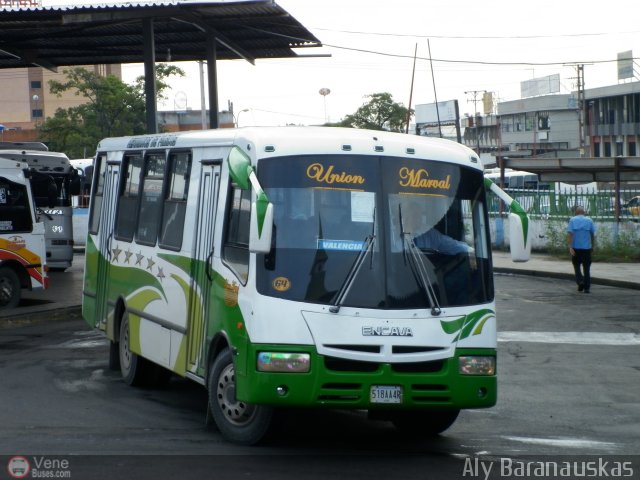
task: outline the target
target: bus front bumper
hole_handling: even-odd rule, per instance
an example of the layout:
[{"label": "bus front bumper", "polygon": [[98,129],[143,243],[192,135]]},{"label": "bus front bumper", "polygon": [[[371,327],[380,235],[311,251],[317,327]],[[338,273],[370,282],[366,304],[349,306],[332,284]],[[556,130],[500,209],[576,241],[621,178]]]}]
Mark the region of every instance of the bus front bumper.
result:
[{"label": "bus front bumper", "polygon": [[[357,362],[318,355],[313,348],[286,348],[267,345],[251,345],[245,355],[237,355],[236,360],[237,398],[248,403],[278,406],[302,406],[356,409],[452,409],[485,408],[495,405],[497,397],[497,378],[495,373],[482,375],[466,375],[460,373],[460,357],[496,357],[496,349],[458,349],[454,357],[432,362],[410,363],[387,363]],[[267,372],[258,370],[258,354],[265,351],[280,351],[309,354],[309,368],[307,372]]]}]

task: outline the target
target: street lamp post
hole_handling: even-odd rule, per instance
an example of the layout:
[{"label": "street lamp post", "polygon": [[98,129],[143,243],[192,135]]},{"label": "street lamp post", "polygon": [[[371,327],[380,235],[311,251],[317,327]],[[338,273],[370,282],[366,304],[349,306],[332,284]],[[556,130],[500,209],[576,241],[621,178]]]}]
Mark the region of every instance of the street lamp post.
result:
[{"label": "street lamp post", "polygon": [[35,93],[32,97],[32,101],[34,102],[35,109],[32,109],[32,116],[34,119],[34,124],[37,128],[38,122],[37,118],[40,118],[35,116],[35,114],[38,109],[40,97],[36,94]]},{"label": "street lamp post", "polygon": [[243,109],[238,112],[236,119],[236,127],[238,128],[239,126],[240,114],[244,112],[248,112],[250,109],[246,108],[248,109]]},{"label": "street lamp post", "polygon": [[330,89],[326,88],[321,88],[319,91],[319,95],[323,96],[324,104],[324,109],[325,123],[328,123],[327,113],[326,102],[326,96],[330,94],[331,93]]}]

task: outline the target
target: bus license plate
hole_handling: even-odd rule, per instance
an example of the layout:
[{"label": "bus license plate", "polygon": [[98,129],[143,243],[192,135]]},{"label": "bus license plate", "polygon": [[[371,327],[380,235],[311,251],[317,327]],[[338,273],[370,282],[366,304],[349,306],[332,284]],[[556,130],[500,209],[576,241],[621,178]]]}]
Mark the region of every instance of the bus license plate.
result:
[{"label": "bus license plate", "polygon": [[396,404],[402,403],[402,386],[394,386],[372,385],[370,392],[370,402],[373,403]]}]

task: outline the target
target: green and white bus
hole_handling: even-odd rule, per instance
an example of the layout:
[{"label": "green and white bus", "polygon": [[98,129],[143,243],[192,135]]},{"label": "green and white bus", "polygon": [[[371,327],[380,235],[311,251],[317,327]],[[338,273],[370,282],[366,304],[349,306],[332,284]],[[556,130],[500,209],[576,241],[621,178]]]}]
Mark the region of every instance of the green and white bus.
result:
[{"label": "green and white bus", "polygon": [[[490,407],[496,403],[496,324],[493,279],[485,188],[492,188],[508,202],[512,200],[484,177],[479,158],[471,149],[449,141],[393,133],[318,127],[225,129],[105,139],[98,145],[90,206],[82,313],[88,324],[105,332],[110,342],[110,366],[120,369],[127,384],[148,384],[164,381],[172,373],[192,379],[209,389],[208,415],[228,440],[251,445],[263,438],[278,407],[315,407],[368,410],[372,417],[391,420],[398,428],[429,435],[442,432],[453,423],[461,409]],[[526,215],[512,203],[511,237],[514,260],[527,260],[529,246]],[[430,234],[419,233],[419,223],[432,228]]]}]

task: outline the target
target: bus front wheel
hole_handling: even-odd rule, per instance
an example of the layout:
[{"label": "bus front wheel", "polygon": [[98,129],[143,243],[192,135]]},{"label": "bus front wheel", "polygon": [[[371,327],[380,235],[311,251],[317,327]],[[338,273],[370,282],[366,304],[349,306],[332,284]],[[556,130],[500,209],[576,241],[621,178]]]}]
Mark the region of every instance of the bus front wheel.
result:
[{"label": "bus front wheel", "polygon": [[0,269],[0,309],[8,309],[16,307],[20,300],[20,282],[16,273],[10,268],[4,267]]},{"label": "bus front wheel", "polygon": [[271,407],[248,404],[237,399],[236,392],[235,371],[232,353],[228,347],[218,354],[212,364],[208,379],[209,407],[217,427],[225,438],[237,444],[246,445],[254,445],[264,438],[272,424],[273,411]]}]

